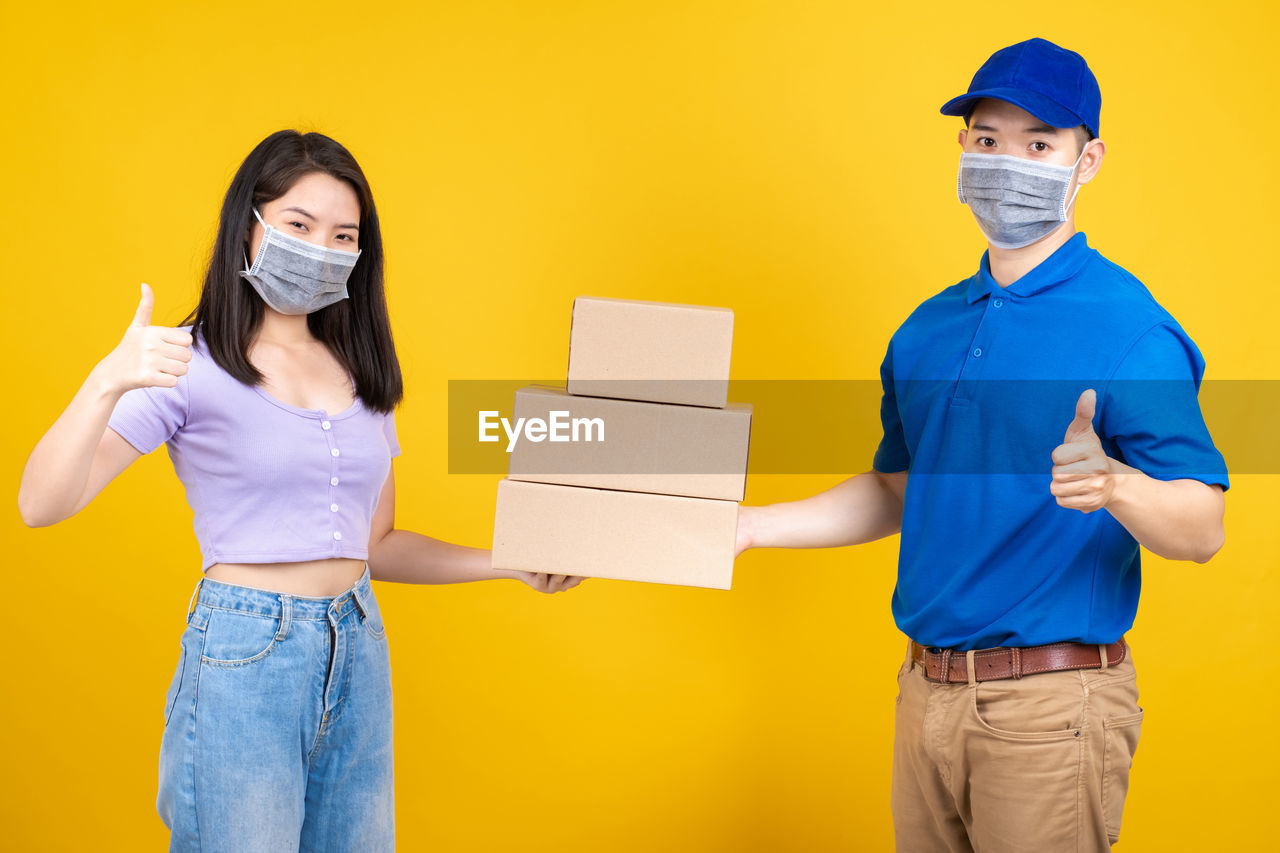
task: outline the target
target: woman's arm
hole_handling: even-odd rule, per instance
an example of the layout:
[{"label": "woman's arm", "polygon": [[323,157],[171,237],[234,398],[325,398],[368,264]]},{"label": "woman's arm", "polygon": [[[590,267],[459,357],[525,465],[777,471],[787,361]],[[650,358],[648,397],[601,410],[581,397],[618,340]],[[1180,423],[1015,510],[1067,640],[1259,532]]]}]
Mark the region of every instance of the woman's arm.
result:
[{"label": "woman's arm", "polygon": [[494,579],[519,579],[538,591],[551,593],[571,588],[582,581],[580,577],[499,569],[492,567],[491,550],[453,544],[411,531],[394,529],[395,486],[393,469],[384,483],[371,524],[368,562],[371,576],[375,580],[416,584],[442,584]]},{"label": "woman's arm", "polygon": [[20,514],[28,527],[48,526],[78,513],[113,479],[142,454],[107,426],[116,404],[128,389],[150,386],[174,387],[187,370],[192,337],[184,331],[149,325],[153,302],[152,290],[143,283],[141,299],[133,319],[119,345],[93,369],[70,403],[33,449],[22,474],[18,499]]}]

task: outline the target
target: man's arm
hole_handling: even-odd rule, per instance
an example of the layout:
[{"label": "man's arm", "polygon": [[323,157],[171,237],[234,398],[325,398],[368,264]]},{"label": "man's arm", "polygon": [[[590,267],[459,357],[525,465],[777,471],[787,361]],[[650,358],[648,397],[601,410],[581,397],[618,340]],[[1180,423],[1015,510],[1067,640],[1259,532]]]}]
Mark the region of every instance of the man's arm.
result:
[{"label": "man's arm", "polygon": [[1159,480],[1106,455],[1092,425],[1097,394],[1090,388],[1084,392],[1077,403],[1076,416],[1068,428],[1063,443],[1051,453],[1053,461],[1051,491],[1059,505],[1086,513],[1105,508],[1144,548],[1167,559],[1207,562],[1225,543],[1224,523],[1225,501],[1222,487],[1191,479]]},{"label": "man's arm", "polygon": [[1222,487],[1190,479],[1163,481],[1152,478],[1131,467],[1112,459],[1114,488],[1105,508],[1148,550],[1168,559],[1206,562],[1217,553],[1225,542],[1224,516],[1225,500]]},{"label": "man's arm", "polygon": [[754,547],[818,548],[862,544],[900,532],[907,472],[884,473],[872,470],[852,477],[823,492],[802,500],[762,506],[743,506],[739,512],[737,554]]}]

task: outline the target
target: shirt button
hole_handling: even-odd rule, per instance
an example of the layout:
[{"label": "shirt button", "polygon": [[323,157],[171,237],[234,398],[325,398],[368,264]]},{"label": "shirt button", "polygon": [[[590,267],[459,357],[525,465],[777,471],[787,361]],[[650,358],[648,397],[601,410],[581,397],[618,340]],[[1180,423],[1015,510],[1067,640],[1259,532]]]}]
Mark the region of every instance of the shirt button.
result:
[{"label": "shirt button", "polygon": [[335,486],[339,484],[339,478],[336,477],[332,477],[330,481],[330,485]]},{"label": "shirt button", "polygon": [[[982,348],[977,347],[972,351],[972,355],[976,358],[982,356],[983,352]],[[336,450],[335,453],[336,456]]]},{"label": "shirt button", "polygon": [[322,429],[327,430],[331,429],[331,423],[327,420],[321,422]]},{"label": "shirt button", "polygon": [[998,298],[993,301],[994,307],[999,308],[1003,306],[1003,299]]},{"label": "shirt button", "polygon": [[341,540],[342,536],[341,532],[337,531],[333,531],[333,540]]},{"label": "shirt button", "polygon": [[334,457],[338,457],[340,454],[339,450],[337,448],[333,448],[331,451],[331,455]]},{"label": "shirt button", "polygon": [[338,509],[338,505],[336,504],[331,504],[330,507],[331,512],[337,513]]}]

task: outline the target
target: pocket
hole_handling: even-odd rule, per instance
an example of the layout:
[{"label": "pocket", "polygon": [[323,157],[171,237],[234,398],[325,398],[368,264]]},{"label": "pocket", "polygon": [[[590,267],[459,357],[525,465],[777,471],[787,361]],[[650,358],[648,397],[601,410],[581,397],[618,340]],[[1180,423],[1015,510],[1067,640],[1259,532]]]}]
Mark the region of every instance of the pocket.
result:
[{"label": "pocket", "polygon": [[254,664],[266,658],[279,644],[276,638],[279,621],[277,617],[223,609],[212,608],[205,629],[205,637],[201,660],[205,664],[216,667],[240,667]]},{"label": "pocket", "polygon": [[185,668],[185,661],[187,654],[187,632],[184,630],[180,643],[180,656],[166,696],[164,710],[164,723],[167,727],[180,689]]},{"label": "pocket", "polygon": [[1111,844],[1117,843],[1119,837],[1123,807],[1127,791],[1131,765],[1137,746],[1144,713],[1140,707],[1137,713],[1104,720],[1104,737],[1105,741],[1103,765],[1102,802],[1106,829]]},{"label": "pocket", "polygon": [[381,640],[385,639],[385,629],[379,605],[371,589],[367,599],[359,602],[365,611],[362,623],[366,632],[375,639]]},{"label": "pocket", "polygon": [[897,674],[898,691],[897,692],[896,704],[901,704],[902,698],[902,679],[912,668],[912,659],[909,651]]},{"label": "pocket", "polygon": [[1083,720],[1086,702],[1084,689],[1078,675],[1073,672],[1039,674],[1018,679],[1010,679],[979,682],[970,689],[971,710],[978,725],[991,735],[1007,740],[1030,741],[1075,740],[1084,737]]}]

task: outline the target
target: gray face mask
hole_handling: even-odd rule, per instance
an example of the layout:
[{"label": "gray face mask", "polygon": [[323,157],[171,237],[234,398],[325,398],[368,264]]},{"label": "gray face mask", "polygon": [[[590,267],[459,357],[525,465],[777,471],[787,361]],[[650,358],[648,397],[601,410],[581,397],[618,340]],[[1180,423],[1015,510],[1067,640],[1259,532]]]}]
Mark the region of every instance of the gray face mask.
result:
[{"label": "gray face mask", "polygon": [[1068,166],[1033,161],[1011,155],[962,153],[957,184],[959,200],[970,208],[991,245],[1003,249],[1022,248],[1046,236],[1067,220],[1067,210],[1074,201],[1075,193],[1068,199],[1071,179],[1084,154],[1083,149],[1075,164]]},{"label": "gray face mask", "polygon": [[360,254],[359,250],[353,252],[341,251],[317,245],[277,230],[264,222],[255,208],[254,214],[263,225],[265,231],[253,265],[243,271],[239,274],[251,283],[264,302],[280,313],[293,315],[308,314],[348,297],[346,282]]}]

